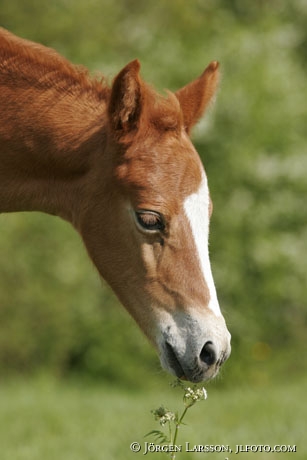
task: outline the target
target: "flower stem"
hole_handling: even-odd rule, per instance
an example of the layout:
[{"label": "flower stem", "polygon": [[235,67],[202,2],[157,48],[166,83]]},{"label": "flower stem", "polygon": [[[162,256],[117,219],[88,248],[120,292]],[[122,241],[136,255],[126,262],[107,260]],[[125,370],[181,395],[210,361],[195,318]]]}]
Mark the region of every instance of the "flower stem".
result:
[{"label": "flower stem", "polygon": [[[186,413],[190,406],[186,406],[181,416],[176,424],[175,432],[174,435],[174,439],[172,443],[173,446],[177,445],[176,444],[178,432],[178,430],[181,424]],[[171,454],[171,460],[175,460],[176,454],[177,453],[173,452]]]},{"label": "flower stem", "polygon": [[173,444],[172,434],[172,430],[171,423],[170,421],[168,422],[169,428],[169,436],[170,444]]}]

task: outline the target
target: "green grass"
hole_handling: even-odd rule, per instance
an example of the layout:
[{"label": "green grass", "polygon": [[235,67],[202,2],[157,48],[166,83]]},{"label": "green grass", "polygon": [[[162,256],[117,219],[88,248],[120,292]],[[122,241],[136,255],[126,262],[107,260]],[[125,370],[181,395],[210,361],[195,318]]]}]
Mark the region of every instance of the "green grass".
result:
[{"label": "green grass", "polygon": [[[171,409],[181,408],[181,394],[179,390],[172,390],[165,382],[165,388],[160,385],[138,393],[110,387],[101,387],[78,382],[58,382],[48,376],[29,380],[14,380],[0,383],[0,460],[112,460],[150,458],[156,459],[169,457],[159,453],[149,454],[145,457],[141,454],[132,453],[129,448],[131,442],[137,441],[144,445],[144,435],[149,431],[159,427],[152,417],[149,411],[163,403]],[[282,382],[276,386],[240,387],[218,389],[212,384],[207,385],[208,399],[199,403],[191,409],[186,418],[187,424],[179,434],[178,444],[184,444],[186,440],[193,444],[228,444],[235,450],[236,444],[284,444],[297,446],[297,453],[245,453],[228,455],[228,458],[282,460],[294,459],[302,460],[307,458],[307,446],[305,442],[306,420],[307,413],[305,398],[307,378],[302,378],[294,382],[286,384]],[[186,453],[178,454],[178,460],[202,458],[225,460],[226,455],[221,453],[202,454]]]}]

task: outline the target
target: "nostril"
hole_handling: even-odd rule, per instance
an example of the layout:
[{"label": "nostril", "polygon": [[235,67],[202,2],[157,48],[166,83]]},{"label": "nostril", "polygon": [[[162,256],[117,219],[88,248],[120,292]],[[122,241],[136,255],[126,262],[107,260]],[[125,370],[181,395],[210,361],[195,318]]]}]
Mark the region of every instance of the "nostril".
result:
[{"label": "nostril", "polygon": [[217,361],[217,355],[216,350],[213,343],[211,341],[207,341],[201,351],[200,355],[200,359],[209,366],[210,366],[216,363]]}]

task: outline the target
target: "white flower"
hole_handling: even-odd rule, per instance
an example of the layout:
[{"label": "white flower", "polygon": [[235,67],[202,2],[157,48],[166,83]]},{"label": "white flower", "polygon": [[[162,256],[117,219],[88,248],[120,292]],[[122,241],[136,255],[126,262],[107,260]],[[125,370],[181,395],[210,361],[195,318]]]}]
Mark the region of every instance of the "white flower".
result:
[{"label": "white flower", "polygon": [[162,426],[163,426],[168,422],[175,420],[175,414],[162,406],[157,409],[152,411],[153,415],[154,415],[156,420],[158,420],[161,425]]},{"label": "white flower", "polygon": [[189,407],[193,405],[197,402],[201,400],[207,399],[207,393],[204,387],[198,389],[195,385],[193,388],[188,387],[183,390],[185,391],[184,396],[184,402],[187,407]]}]

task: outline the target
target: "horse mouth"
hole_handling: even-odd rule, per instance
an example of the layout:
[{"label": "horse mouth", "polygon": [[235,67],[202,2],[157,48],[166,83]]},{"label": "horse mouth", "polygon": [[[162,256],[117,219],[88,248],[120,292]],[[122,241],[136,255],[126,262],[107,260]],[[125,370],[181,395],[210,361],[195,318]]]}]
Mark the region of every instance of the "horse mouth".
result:
[{"label": "horse mouth", "polygon": [[168,343],[166,341],[165,345],[168,364],[178,378],[182,380],[187,380],[183,369],[174,351],[172,346]]},{"label": "horse mouth", "polygon": [[183,367],[173,347],[167,342],[165,342],[164,347],[164,357],[166,364],[165,368],[181,380],[189,381],[193,383],[197,383],[214,378],[219,371],[221,364],[228,358],[227,354],[222,353],[220,359],[213,363],[209,364],[198,360],[194,360],[189,366]]}]

